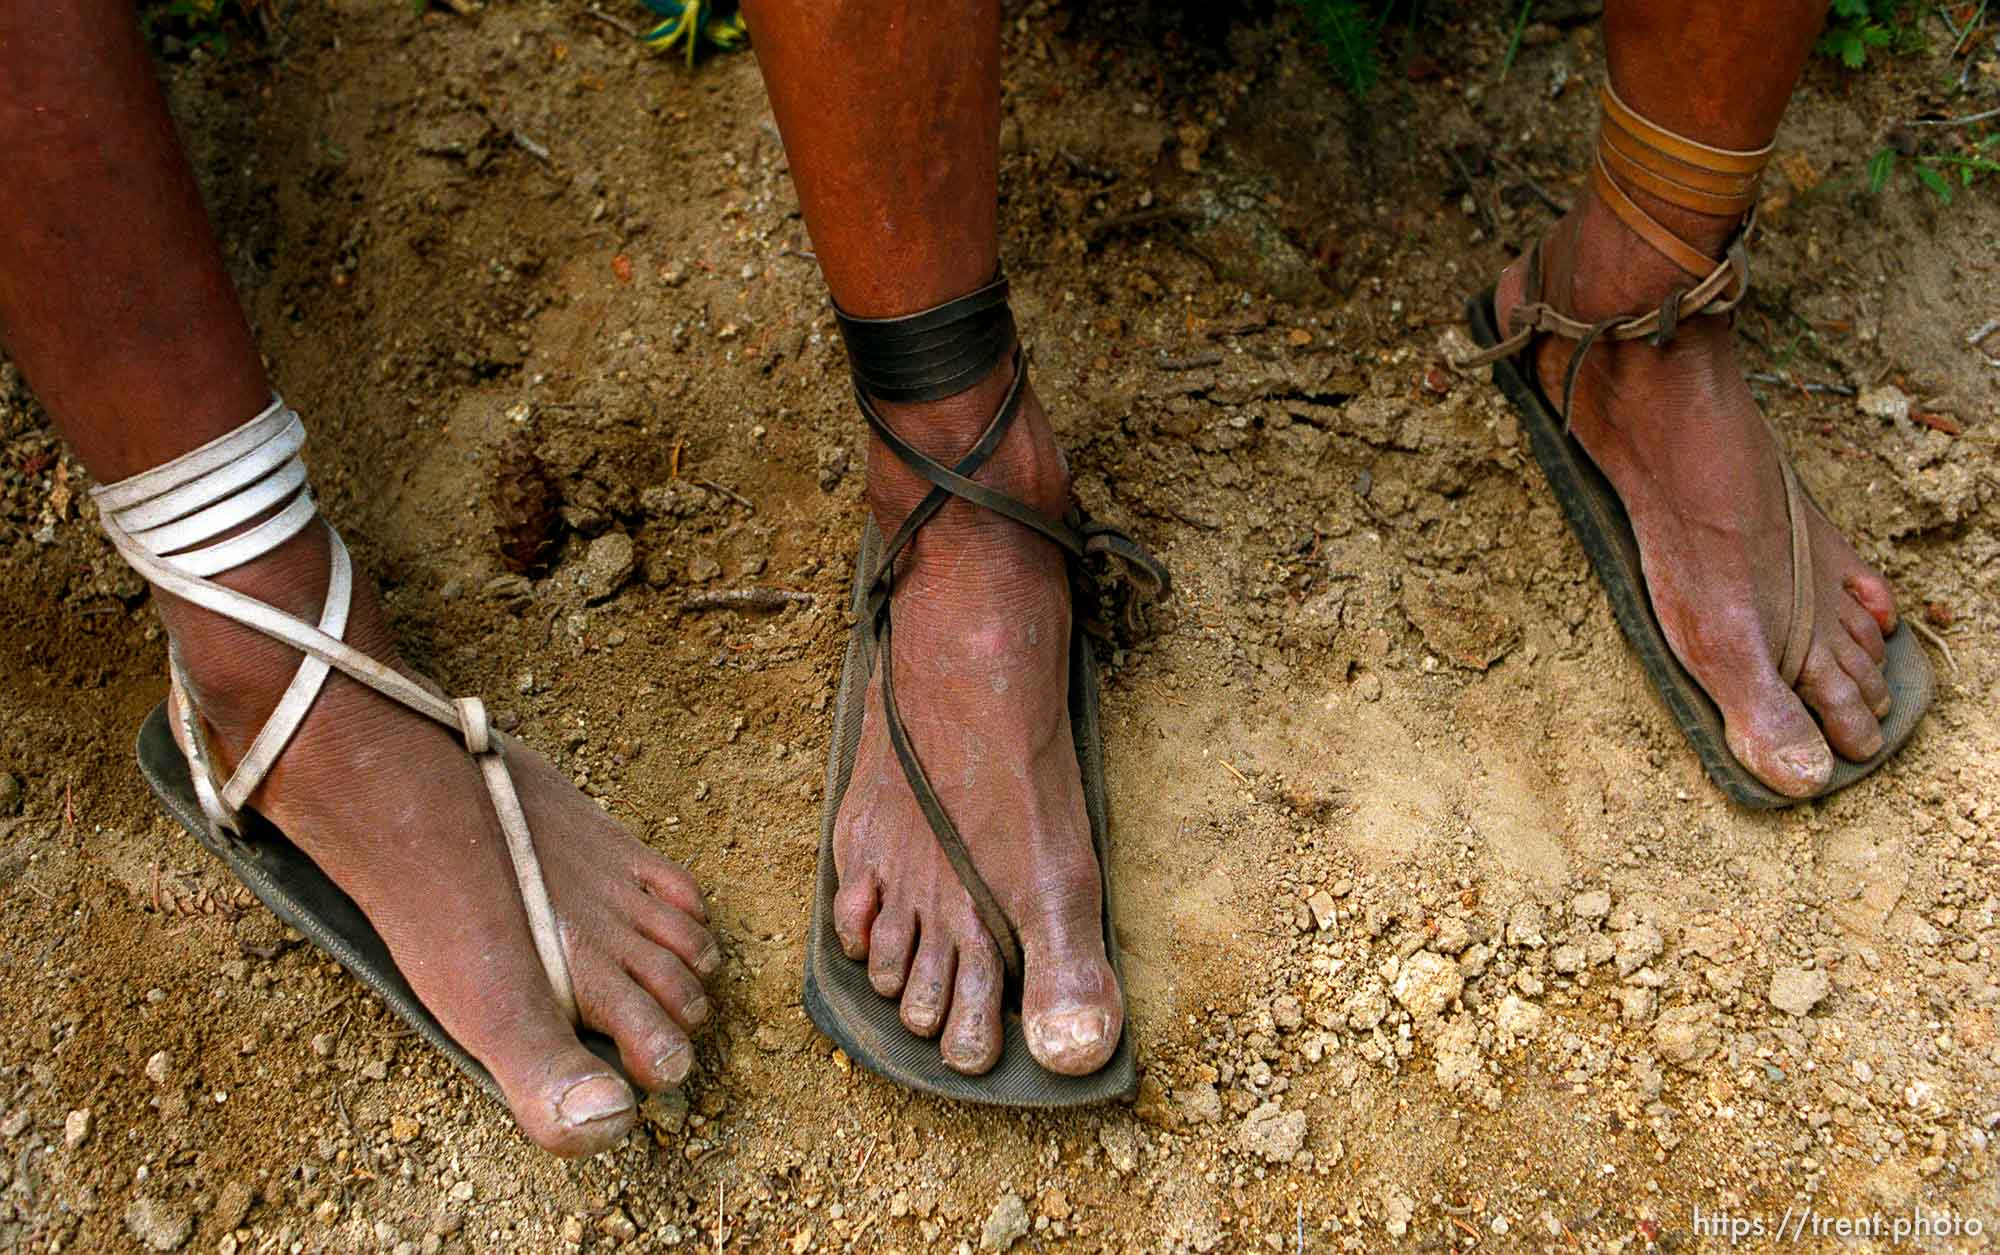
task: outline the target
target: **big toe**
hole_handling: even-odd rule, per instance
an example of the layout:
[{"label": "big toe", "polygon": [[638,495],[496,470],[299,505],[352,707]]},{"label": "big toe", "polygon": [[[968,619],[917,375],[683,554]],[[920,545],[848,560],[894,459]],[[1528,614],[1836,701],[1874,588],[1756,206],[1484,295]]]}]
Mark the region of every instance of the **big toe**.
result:
[{"label": "big toe", "polygon": [[1065,1075],[1086,1076],[1104,1066],[1116,1049],[1122,1030],[1122,1003],[1116,979],[1101,955],[1085,955],[1054,971],[1028,960],[1024,996],[1024,1032],[1031,1055],[1048,1070]]},{"label": "big toe", "polygon": [[631,1087],[565,1029],[557,1040],[545,1042],[540,1054],[525,1049],[520,1057],[489,1060],[489,1065],[518,1123],[529,1138],[548,1151],[566,1157],[581,1157],[609,1149],[625,1137],[635,1122],[638,1107]]},{"label": "big toe", "polygon": [[1798,695],[1782,684],[1774,672],[1767,671],[1723,703],[1726,740],[1734,757],[1765,785],[1786,796],[1796,798],[1811,797],[1824,787],[1834,767],[1832,752]]}]

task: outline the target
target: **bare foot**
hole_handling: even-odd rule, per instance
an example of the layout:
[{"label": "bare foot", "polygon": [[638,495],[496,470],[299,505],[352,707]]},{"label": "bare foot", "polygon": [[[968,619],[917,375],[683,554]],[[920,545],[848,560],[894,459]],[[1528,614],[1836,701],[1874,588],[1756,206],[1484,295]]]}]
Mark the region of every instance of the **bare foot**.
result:
[{"label": "bare foot", "polygon": [[[335,673],[287,750],[250,801],[354,899],[383,938],[418,996],[455,1038],[493,1073],[527,1136],[558,1155],[592,1154],[618,1142],[635,1121],[635,1098],[629,1086],[583,1046],[555,1003],[533,946],[506,847],[477,769],[454,734]],[[686,1077],[693,1059],[688,1034],[709,1016],[700,978],[720,965],[698,890],[690,875],[628,835],[545,760],[516,743],[507,754],[565,941],[579,1010],[584,1022],[616,1039],[626,1071],[647,1088],[670,1087]],[[160,610],[187,661],[196,700],[226,771],[247,747],[296,669],[298,654],[248,629],[162,595]],[[326,586],[327,534],[317,524],[273,553],[222,577],[220,581],[313,622]],[[372,588],[357,588],[346,641],[374,658],[396,661]]]},{"label": "bare foot", "polygon": [[[920,530],[898,567],[892,606],[895,679],[899,709],[924,770],[1021,940],[1024,967],[1023,1016],[1030,1051],[1045,1068],[1070,1075],[1088,1075],[1109,1060],[1120,1037],[1124,1005],[1103,945],[1101,888],[1067,710],[1070,601],[1063,556],[1056,546],[1014,522],[954,498]],[[887,735],[877,683],[871,686],[853,776],[836,824],[833,846],[841,884],[834,906],[834,922],[848,956],[868,963],[871,982],[883,997],[900,998],[902,1020],[915,1034],[941,1035],[940,1056],[957,1071],[979,1075],[997,1064],[1002,1045],[1003,962],[910,790]],[[1068,475],[1042,411],[1030,390],[1010,431],[977,479],[1058,517],[1067,503]],[[1006,368],[970,392],[926,405],[882,406],[889,423],[926,453],[949,464],[972,446],[1000,404],[1012,373]],[[868,495],[878,528],[890,536],[929,488],[875,441],[869,455]]]},{"label": "bare foot", "polygon": [[[1808,504],[1817,609],[1812,643],[1794,692],[1777,673],[1793,602],[1790,533],[1777,447],[1742,376],[1726,319],[1704,316],[1684,323],[1668,346],[1601,340],[1585,360],[1575,391],[1571,430],[1618,492],[1635,529],[1652,604],[1672,650],[1723,712],[1730,751],[1762,782],[1788,797],[1812,796],[1830,777],[1833,750],[1858,762],[1878,752],[1891,697],[1881,669],[1885,640],[1898,623],[1894,592],[1814,506]],[[1582,321],[1656,308],[1667,293],[1694,281],[1637,237],[1591,191],[1549,235],[1544,247],[1545,299]],[[1646,208],[1694,245],[1719,253],[1727,226],[1648,201]],[[1545,394],[1558,398],[1574,342],[1549,336],[1538,347],[1536,364]],[[1525,258],[1503,274],[1495,299],[1501,326],[1524,298]]]}]

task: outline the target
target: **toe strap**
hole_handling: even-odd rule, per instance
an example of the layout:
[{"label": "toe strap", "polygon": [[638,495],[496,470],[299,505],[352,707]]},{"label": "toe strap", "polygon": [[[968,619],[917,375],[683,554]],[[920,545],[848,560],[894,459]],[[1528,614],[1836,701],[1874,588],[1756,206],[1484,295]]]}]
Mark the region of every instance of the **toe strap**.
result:
[{"label": "toe strap", "polygon": [[1788,687],[1795,687],[1801,674],[1814,633],[1816,605],[1809,524],[1803,487],[1781,446],[1779,450],[1790,532],[1793,593],[1789,628],[1779,667],[1780,677]]}]

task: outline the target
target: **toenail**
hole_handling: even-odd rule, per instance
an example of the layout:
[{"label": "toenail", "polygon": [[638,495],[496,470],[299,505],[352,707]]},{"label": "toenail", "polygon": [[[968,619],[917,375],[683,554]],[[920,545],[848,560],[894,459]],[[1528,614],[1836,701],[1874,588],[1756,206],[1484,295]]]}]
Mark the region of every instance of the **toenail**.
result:
[{"label": "toenail", "polygon": [[1030,1023],[1030,1028],[1042,1053],[1058,1058],[1090,1053],[1100,1046],[1110,1032],[1110,1017],[1103,1009],[1086,1008],[1073,1011],[1054,1013],[1039,1017]]},{"label": "toenail", "polygon": [[1803,780],[1819,781],[1830,773],[1832,764],[1830,751],[1823,745],[1813,744],[1780,751],[1779,758],[1786,767]]},{"label": "toenail", "polygon": [[579,1127],[612,1119],[628,1114],[634,1107],[631,1089],[621,1080],[609,1074],[595,1074],[573,1083],[559,1098],[556,1105],[557,1112],[562,1121],[572,1127]]},{"label": "toenail", "polygon": [[696,960],[696,968],[699,974],[705,976],[712,975],[721,965],[722,957],[719,947],[712,939]]},{"label": "toenail", "polygon": [[691,1070],[692,1060],[691,1049],[685,1044],[675,1044],[655,1059],[654,1070],[655,1074],[672,1085],[678,1085],[685,1081]]},{"label": "toenail", "polygon": [[705,1022],[710,1013],[711,1007],[708,999],[702,995],[697,995],[689,1001],[684,1009],[684,1014],[689,1025],[694,1026]]}]

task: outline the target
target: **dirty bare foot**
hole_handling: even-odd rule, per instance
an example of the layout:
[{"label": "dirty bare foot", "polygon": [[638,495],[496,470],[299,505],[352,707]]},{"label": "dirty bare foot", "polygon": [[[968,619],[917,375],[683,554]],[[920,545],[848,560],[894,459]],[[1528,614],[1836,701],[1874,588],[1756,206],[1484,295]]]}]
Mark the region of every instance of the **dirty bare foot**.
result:
[{"label": "dirty bare foot", "polygon": [[[1833,767],[1832,751],[1862,761],[1879,751],[1890,695],[1881,669],[1885,639],[1898,623],[1894,592],[1815,507],[1808,503],[1817,602],[1814,637],[1794,693],[1777,673],[1793,601],[1790,533],[1777,447],[1742,376],[1726,319],[1704,316],[1685,322],[1664,350],[1640,341],[1599,341],[1585,361],[1575,391],[1571,430],[1619,493],[1635,530],[1652,605],[1673,651],[1723,712],[1730,750],[1756,777],[1781,794],[1802,798],[1822,788]],[[1630,231],[1591,191],[1544,243],[1545,299],[1584,321],[1656,308],[1668,292],[1692,280]],[[1649,209],[1696,247],[1719,253],[1727,226],[1649,203]],[[1535,367],[1545,394],[1558,399],[1574,342],[1550,336],[1539,345]],[[1525,258],[1505,272],[1495,296],[1500,326],[1524,295]]]},{"label": "dirty bare foot", "polygon": [[[506,847],[478,770],[453,733],[333,672],[298,733],[249,803],[295,842],[356,901],[381,935],[419,997],[450,1033],[493,1073],[527,1136],[558,1155],[587,1155],[617,1143],[635,1121],[635,1098],[629,1086],[583,1046],[555,1003],[533,945]],[[627,1072],[649,1089],[673,1086],[687,1075],[693,1058],[688,1036],[710,1013],[700,980],[720,964],[697,887],[688,873],[631,837],[540,756],[515,743],[507,755],[564,937],[580,1014],[586,1023],[616,1039]],[[298,654],[263,635],[163,595],[160,610],[187,662],[194,695],[226,772],[245,751],[297,667]],[[272,553],[219,578],[221,582],[312,621],[325,591],[328,554],[324,525],[317,524]],[[396,656],[371,588],[358,586],[346,640],[357,649],[393,664]]]},{"label": "dirty bare foot", "polygon": [[[1021,939],[1024,969],[1023,1010],[1027,1042],[1034,1057],[1053,1072],[1085,1076],[1108,1061],[1120,1037],[1124,1006],[1102,942],[1101,889],[1067,708],[1070,607],[1063,555],[1055,545],[1007,519],[954,498],[919,531],[898,567],[892,611],[896,698],[912,744],[946,810]],[[940,1055],[954,1070],[979,1075],[997,1064],[1002,1046],[1003,962],[911,792],[887,735],[878,684],[871,686],[853,776],[836,824],[833,846],[841,885],[834,907],[835,927],[850,958],[866,960],[875,990],[900,1001],[902,1021],[916,1034],[941,1035]],[[1067,500],[1068,475],[1040,406],[1029,390],[1011,429],[977,480],[1059,517]],[[1012,371],[1006,368],[970,392],[930,404],[882,406],[889,423],[926,453],[949,464],[973,445],[1003,400]],[[868,496],[878,528],[890,536],[930,487],[875,441],[869,455]]]}]

